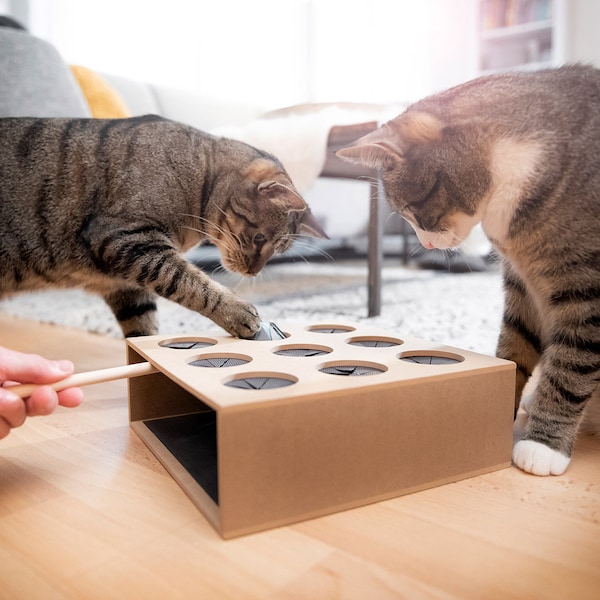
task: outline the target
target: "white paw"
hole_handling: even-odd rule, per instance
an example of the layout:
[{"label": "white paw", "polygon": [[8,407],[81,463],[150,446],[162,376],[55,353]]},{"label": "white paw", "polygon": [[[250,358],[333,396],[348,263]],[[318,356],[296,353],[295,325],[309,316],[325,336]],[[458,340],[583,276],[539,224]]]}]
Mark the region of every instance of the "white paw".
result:
[{"label": "white paw", "polygon": [[560,475],[565,471],[570,461],[570,458],[559,452],[539,442],[528,440],[521,440],[516,443],[513,449],[513,461],[515,465],[525,471],[539,476]]}]

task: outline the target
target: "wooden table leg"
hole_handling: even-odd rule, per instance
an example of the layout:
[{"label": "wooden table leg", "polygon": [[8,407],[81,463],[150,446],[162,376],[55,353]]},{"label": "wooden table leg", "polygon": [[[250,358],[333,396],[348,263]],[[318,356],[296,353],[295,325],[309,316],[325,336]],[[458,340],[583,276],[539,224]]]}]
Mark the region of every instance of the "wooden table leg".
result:
[{"label": "wooden table leg", "polygon": [[326,160],[320,176],[325,177],[351,179],[359,180],[365,178],[370,179],[370,214],[368,228],[368,317],[379,315],[381,310],[381,273],[383,254],[383,224],[381,218],[381,207],[385,202],[382,185],[375,170],[362,166],[342,161],[334,152],[352,143],[364,135],[378,128],[378,121],[372,121],[351,125],[335,126],[331,128],[327,146]]}]

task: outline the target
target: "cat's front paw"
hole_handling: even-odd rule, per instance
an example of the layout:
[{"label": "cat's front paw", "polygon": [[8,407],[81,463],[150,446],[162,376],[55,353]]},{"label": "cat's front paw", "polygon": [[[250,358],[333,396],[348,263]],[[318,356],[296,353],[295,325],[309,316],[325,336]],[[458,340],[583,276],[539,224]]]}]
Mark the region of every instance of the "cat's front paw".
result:
[{"label": "cat's front paw", "polygon": [[512,458],[515,465],[525,471],[539,476],[558,475],[564,473],[571,459],[560,452],[559,452],[539,442],[531,440],[520,440],[514,445]]},{"label": "cat's front paw", "polygon": [[223,308],[219,315],[213,315],[213,320],[230,334],[235,337],[243,339],[252,339],[260,327],[261,320],[257,310],[253,305],[245,301],[234,294],[230,293],[221,305]]}]

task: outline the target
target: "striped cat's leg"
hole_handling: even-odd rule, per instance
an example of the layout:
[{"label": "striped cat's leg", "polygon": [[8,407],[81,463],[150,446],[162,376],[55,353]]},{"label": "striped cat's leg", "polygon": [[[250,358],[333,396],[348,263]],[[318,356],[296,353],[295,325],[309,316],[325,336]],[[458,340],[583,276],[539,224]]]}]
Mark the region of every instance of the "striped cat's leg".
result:
[{"label": "striped cat's leg", "polygon": [[[232,291],[209,278],[204,272],[181,257],[167,233],[154,225],[131,225],[104,218],[101,222],[91,221],[82,232],[82,237],[88,248],[92,262],[102,274],[111,276],[115,281],[120,280],[122,286],[147,290],[148,295],[140,298],[140,304],[125,301],[124,308],[136,310],[144,307],[144,302],[153,294],[163,297],[207,317],[235,337],[251,339],[260,327],[260,318],[255,307],[238,296]],[[138,322],[135,318],[130,325],[126,326],[126,335],[140,335],[145,329],[142,321],[142,331],[135,330]],[[117,308],[122,300],[117,299]],[[109,304],[115,300],[108,299]]]},{"label": "striped cat's leg", "polygon": [[546,333],[542,367],[536,390],[528,407],[528,419],[522,439],[516,443],[513,452],[513,460],[516,465],[529,472],[539,475],[561,474],[567,468],[585,407],[598,387],[600,371],[600,334],[598,327],[600,308],[594,294],[583,294],[579,292],[559,293],[555,292],[549,300],[545,313],[548,326]]},{"label": "striped cat's leg", "polygon": [[559,475],[565,471],[569,463],[577,432],[585,406],[597,387],[597,375],[581,375],[581,366],[585,366],[586,360],[567,363],[561,353],[549,348],[544,357],[544,363],[536,390],[528,408],[528,417],[521,440],[516,443],[513,450],[513,462],[522,469],[537,475]]},{"label": "striped cat's leg", "polygon": [[502,325],[496,353],[498,357],[513,361],[517,364],[515,399],[515,415],[518,408],[524,386],[531,376],[535,367],[539,361],[542,350],[539,325],[539,317],[532,299],[529,295],[524,284],[508,263],[504,267],[504,278],[505,304]]},{"label": "striped cat's leg", "polygon": [[125,287],[104,295],[104,299],[115,315],[125,337],[131,337],[147,335],[153,335],[158,333],[156,295],[139,288]]}]

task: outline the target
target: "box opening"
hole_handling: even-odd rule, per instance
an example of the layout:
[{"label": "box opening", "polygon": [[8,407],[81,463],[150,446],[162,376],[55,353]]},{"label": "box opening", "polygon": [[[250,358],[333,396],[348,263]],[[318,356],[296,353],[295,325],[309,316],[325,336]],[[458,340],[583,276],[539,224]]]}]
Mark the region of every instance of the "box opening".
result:
[{"label": "box opening", "polygon": [[202,412],[143,421],[145,425],[158,439],[217,505],[219,504],[218,489],[217,415],[215,410],[207,408]]}]

